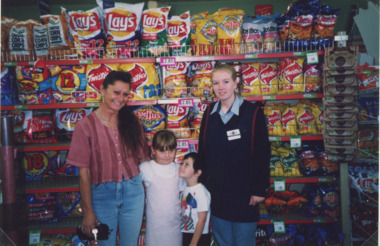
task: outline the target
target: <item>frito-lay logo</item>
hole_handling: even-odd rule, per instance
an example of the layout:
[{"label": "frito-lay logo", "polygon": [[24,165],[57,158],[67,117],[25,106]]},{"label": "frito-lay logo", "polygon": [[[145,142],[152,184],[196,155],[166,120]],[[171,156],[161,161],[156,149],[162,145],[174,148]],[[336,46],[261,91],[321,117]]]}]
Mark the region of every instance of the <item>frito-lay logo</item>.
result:
[{"label": "frito-lay logo", "polygon": [[97,14],[93,13],[89,14],[83,13],[75,13],[71,15],[70,22],[70,26],[73,30],[78,31],[98,31],[100,28],[99,16]]},{"label": "frito-lay logo", "polygon": [[186,108],[182,107],[177,106],[179,105],[175,105],[169,104],[171,105],[167,105],[167,112],[168,116],[182,116],[186,115],[187,111],[186,112]]},{"label": "frito-lay logo", "polygon": [[137,88],[148,80],[148,76],[144,68],[138,64],[135,64],[135,65],[132,69],[128,71],[131,75],[132,77],[131,90],[135,93],[137,92]]},{"label": "frito-lay logo", "polygon": [[60,122],[66,124],[75,124],[80,120],[86,115],[85,111],[80,109],[81,110],[72,110],[65,112],[63,112],[60,116]]},{"label": "frito-lay logo", "polygon": [[115,12],[111,13],[108,13],[106,17],[107,19],[109,31],[120,32],[133,32],[136,30],[137,26],[137,17],[135,13],[125,12],[127,13],[122,14]]},{"label": "frito-lay logo", "polygon": [[242,24],[240,18],[237,16],[226,16],[220,25],[219,25],[223,31],[224,31],[231,37],[235,36],[240,30],[239,28],[241,25]]},{"label": "frito-lay logo", "polygon": [[169,21],[168,23],[167,32],[167,36],[170,37],[176,37],[180,38],[181,37],[185,37],[188,33],[187,26],[185,22],[177,21]]},{"label": "frito-lay logo", "polygon": [[208,71],[212,71],[213,67],[212,62],[198,62],[192,65],[192,69],[196,71],[204,71],[204,70]]},{"label": "frito-lay logo", "polygon": [[296,62],[293,63],[285,68],[283,74],[286,80],[290,83],[294,84],[296,79],[300,76],[301,76],[303,71],[302,72],[302,67]]},{"label": "frito-lay logo", "polygon": [[298,117],[298,122],[304,125],[310,125],[310,122],[314,120],[314,118],[313,114],[308,111],[306,111]]},{"label": "frito-lay logo", "polygon": [[162,30],[166,28],[166,16],[162,14],[158,13],[151,12],[147,12],[143,14],[143,21],[142,23],[144,27],[145,28],[157,30]]},{"label": "frito-lay logo", "polygon": [[216,42],[217,38],[217,23],[211,20],[209,20],[205,25],[201,31],[201,32],[207,40],[211,43],[212,43]]},{"label": "frito-lay logo", "polygon": [[290,122],[294,121],[296,117],[294,112],[293,111],[289,109],[286,113],[282,115],[281,119],[284,126],[287,126],[289,122]]},{"label": "frito-lay logo", "polygon": [[100,86],[105,78],[112,70],[112,69],[104,64],[101,64],[99,67],[92,69],[88,72],[87,79],[88,84],[95,90],[99,92],[100,90]]},{"label": "frito-lay logo", "polygon": [[[266,85],[270,85],[273,80],[277,78],[277,72],[275,68],[269,65],[261,64],[260,67],[260,71],[259,76],[261,81]],[[262,69],[262,65],[266,66]]]},{"label": "frito-lay logo", "polygon": [[276,124],[276,123],[280,122],[280,116],[279,112],[275,111],[274,110],[273,114],[267,116],[268,120],[268,124],[271,126],[275,126]]},{"label": "frito-lay logo", "polygon": [[249,85],[251,85],[251,82],[257,79],[259,75],[259,72],[257,68],[249,65],[246,68],[244,65],[242,76],[244,84]]},{"label": "frito-lay logo", "polygon": [[147,128],[152,127],[159,121],[162,121],[165,117],[165,115],[158,109],[151,105],[147,105],[144,107],[142,107],[136,111],[135,110],[135,115],[142,121],[143,125],[147,127]]},{"label": "frito-lay logo", "polygon": [[186,68],[187,67],[185,62],[178,62],[174,65],[165,67],[167,68],[165,69],[168,71],[176,72],[174,71],[183,72],[184,72]]}]

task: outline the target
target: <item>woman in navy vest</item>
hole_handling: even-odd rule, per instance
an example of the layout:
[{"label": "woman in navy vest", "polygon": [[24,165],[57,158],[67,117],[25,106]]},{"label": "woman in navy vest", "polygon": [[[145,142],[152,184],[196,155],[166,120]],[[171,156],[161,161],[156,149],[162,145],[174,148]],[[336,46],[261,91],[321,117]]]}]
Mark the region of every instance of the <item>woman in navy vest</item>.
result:
[{"label": "woman in navy vest", "polygon": [[203,182],[211,194],[211,223],[216,241],[220,246],[235,246],[240,245],[247,246],[256,245],[255,231],[259,218],[259,203],[264,201],[269,182],[269,162],[271,153],[265,117],[263,111],[263,105],[257,102],[251,103],[239,97],[235,94],[238,85],[234,68],[227,64],[221,64],[216,66],[212,73],[213,89],[216,96],[219,100],[208,107],[202,120],[199,138],[199,153],[205,165],[205,173]]}]

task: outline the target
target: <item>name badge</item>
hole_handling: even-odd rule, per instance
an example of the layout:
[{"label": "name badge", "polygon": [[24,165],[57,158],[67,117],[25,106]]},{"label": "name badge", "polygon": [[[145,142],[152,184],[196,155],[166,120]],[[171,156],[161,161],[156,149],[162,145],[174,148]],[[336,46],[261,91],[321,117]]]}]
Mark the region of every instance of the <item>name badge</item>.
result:
[{"label": "name badge", "polygon": [[239,139],[241,138],[240,130],[239,129],[235,129],[233,130],[227,131],[227,136],[229,141]]}]

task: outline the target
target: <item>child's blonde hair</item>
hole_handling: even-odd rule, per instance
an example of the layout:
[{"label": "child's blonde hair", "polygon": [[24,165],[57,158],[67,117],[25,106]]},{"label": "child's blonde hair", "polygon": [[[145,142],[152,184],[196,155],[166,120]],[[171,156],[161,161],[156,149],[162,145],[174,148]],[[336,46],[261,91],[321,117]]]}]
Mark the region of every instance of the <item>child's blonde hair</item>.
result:
[{"label": "child's blonde hair", "polygon": [[233,66],[232,66],[228,64],[218,64],[213,70],[211,74],[211,78],[212,78],[215,72],[222,71],[226,71],[231,73],[231,78],[232,76],[233,81],[236,81],[237,75],[236,77],[236,72]]},{"label": "child's blonde hair", "polygon": [[154,136],[152,141],[152,145],[153,149],[162,151],[170,149],[168,150],[171,150],[176,149],[177,145],[177,141],[176,137],[172,131],[166,130],[158,130],[160,131],[156,132]]}]

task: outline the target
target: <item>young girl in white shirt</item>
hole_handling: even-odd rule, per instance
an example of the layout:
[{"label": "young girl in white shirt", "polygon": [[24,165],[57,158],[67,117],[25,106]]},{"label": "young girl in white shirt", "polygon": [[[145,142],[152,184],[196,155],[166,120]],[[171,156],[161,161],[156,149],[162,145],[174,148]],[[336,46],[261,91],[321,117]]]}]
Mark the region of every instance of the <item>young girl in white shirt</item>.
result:
[{"label": "young girl in white shirt", "polygon": [[154,156],[154,160],[143,162],[140,166],[140,170],[146,189],[146,223],[145,246],[182,246],[181,219],[180,192],[184,189],[186,185],[184,180],[179,177],[179,170],[180,164],[174,162],[177,144],[175,135],[170,130],[160,130],[154,135],[151,148]]}]

